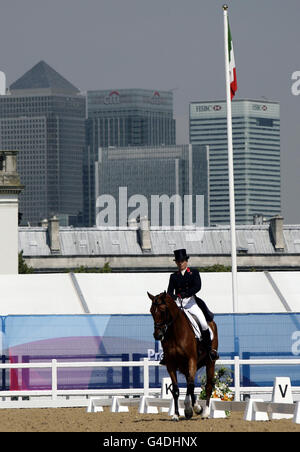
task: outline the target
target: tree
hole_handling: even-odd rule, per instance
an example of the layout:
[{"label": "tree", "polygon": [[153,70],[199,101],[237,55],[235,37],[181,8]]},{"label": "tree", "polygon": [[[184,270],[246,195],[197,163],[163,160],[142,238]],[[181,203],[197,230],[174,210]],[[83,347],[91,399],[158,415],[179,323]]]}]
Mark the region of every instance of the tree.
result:
[{"label": "tree", "polygon": [[109,262],[106,262],[102,268],[90,268],[85,266],[81,266],[76,268],[72,270],[70,270],[70,272],[77,273],[108,273],[112,272],[112,270],[109,264]]},{"label": "tree", "polygon": [[221,264],[217,264],[210,266],[206,267],[202,267],[198,268],[199,272],[231,272],[231,266],[225,266]]},{"label": "tree", "polygon": [[21,274],[26,274],[33,273],[34,271],[34,269],[26,264],[25,260],[23,257],[23,249],[18,255],[18,273]]}]

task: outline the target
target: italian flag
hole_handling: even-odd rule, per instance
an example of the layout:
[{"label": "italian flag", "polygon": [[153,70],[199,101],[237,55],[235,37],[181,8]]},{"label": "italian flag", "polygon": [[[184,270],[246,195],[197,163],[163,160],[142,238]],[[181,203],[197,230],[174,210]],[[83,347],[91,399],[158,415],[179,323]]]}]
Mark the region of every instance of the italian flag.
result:
[{"label": "italian flag", "polygon": [[231,34],[230,27],[228,21],[228,47],[229,67],[230,86],[231,92],[231,100],[232,100],[237,90],[237,82],[236,69],[234,56],[232,39]]}]

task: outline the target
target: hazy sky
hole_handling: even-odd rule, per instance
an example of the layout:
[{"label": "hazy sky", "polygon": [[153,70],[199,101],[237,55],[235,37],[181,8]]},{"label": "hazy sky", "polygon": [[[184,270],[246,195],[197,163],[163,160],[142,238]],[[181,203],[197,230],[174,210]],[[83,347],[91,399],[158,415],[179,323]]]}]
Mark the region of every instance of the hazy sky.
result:
[{"label": "hazy sky", "polygon": [[[90,89],[130,88],[174,89],[175,111],[178,144],[188,143],[188,106],[190,101],[225,99],[223,24],[222,1],[214,0],[1,0],[0,28],[1,44],[1,62],[0,69],[6,73],[8,86],[36,63],[42,59],[83,91]],[[237,98],[263,98],[279,101],[281,106],[282,213],[286,223],[300,223],[300,96],[293,96],[291,90],[293,73],[300,70],[300,0],[228,0],[230,21],[235,53],[239,89]]]}]

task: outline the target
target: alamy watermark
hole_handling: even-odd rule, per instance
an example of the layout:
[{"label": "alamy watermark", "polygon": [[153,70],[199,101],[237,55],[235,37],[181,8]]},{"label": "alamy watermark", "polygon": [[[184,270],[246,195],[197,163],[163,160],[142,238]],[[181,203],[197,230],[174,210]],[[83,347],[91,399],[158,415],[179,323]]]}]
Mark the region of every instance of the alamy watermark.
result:
[{"label": "alamy watermark", "polygon": [[294,80],[294,82],[291,87],[291,91],[294,96],[296,96],[300,95],[300,71],[294,71],[291,77],[292,80]]},{"label": "alamy watermark", "polygon": [[166,194],[146,196],[141,194],[134,194],[128,198],[127,187],[119,187],[118,198],[108,194],[99,195],[96,201],[96,226],[99,228],[131,228],[135,223],[137,219],[149,219],[150,225],[145,221],[140,221],[139,227],[144,230],[150,227],[156,230],[168,230],[181,231],[186,234],[185,239],[188,241],[198,241],[202,239],[204,231],[205,220],[205,200],[203,195],[185,195],[182,197],[177,194],[170,196]]}]

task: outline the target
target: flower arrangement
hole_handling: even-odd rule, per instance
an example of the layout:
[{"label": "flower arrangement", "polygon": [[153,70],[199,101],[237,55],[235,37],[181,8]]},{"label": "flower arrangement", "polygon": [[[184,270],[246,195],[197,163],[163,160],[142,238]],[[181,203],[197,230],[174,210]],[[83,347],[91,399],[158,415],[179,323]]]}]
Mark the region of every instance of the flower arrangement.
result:
[{"label": "flower arrangement", "polygon": [[[214,389],[211,397],[220,399],[224,401],[233,401],[234,395],[229,386],[233,381],[231,377],[232,371],[229,369],[223,367],[219,367],[221,368],[216,369],[214,377]],[[205,400],[206,398],[206,393],[205,389],[206,381],[206,374],[201,379],[201,391],[199,397],[200,399]]]}]

